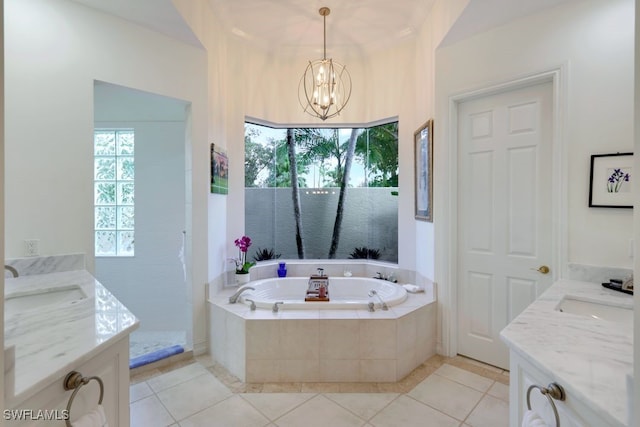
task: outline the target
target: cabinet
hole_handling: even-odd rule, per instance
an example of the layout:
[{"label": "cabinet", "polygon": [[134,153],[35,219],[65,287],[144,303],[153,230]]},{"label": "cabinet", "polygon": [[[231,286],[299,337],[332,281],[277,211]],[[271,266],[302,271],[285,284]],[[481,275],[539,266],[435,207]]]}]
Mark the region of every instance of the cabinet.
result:
[{"label": "cabinet", "polygon": [[[130,423],[129,416],[129,337],[127,336],[112,344],[98,354],[86,360],[79,360],[77,366],[73,366],[35,394],[23,401],[17,402],[9,401],[3,415],[7,426],[25,427],[29,426],[66,427],[66,422],[61,419],[53,420],[39,419],[33,419],[41,410],[58,415],[62,418],[73,390],[65,391],[63,385],[64,379],[68,372],[75,370],[81,373],[84,377],[98,376],[102,379],[104,386],[103,406],[107,417],[109,427],[128,427]],[[97,381],[90,381],[79,390],[74,399],[70,412],[70,418],[72,422],[93,409],[97,404],[99,400],[100,387]],[[18,420],[14,419],[21,414],[28,419]]]},{"label": "cabinet", "polygon": [[[510,356],[510,427],[518,427],[522,426],[522,419],[527,407],[526,397],[528,388],[534,384],[539,386],[546,387],[554,381],[566,389],[566,385],[544,374],[537,368],[512,350]],[[561,427],[605,427],[610,425],[587,406],[569,392],[566,392],[565,401],[553,400],[558,412]],[[545,395],[534,389],[530,396],[531,407],[543,418],[548,426],[555,427],[555,418],[551,404]]]}]

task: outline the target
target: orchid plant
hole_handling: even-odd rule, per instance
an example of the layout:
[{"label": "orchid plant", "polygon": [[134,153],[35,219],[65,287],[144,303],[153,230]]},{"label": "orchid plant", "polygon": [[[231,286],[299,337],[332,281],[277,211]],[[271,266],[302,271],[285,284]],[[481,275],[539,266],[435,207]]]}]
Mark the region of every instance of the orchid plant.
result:
[{"label": "orchid plant", "polygon": [[238,249],[239,257],[233,259],[236,265],[236,274],[248,274],[250,268],[257,264],[254,262],[247,262],[247,252],[252,243],[250,238],[247,236],[242,236],[241,238],[235,239],[234,244]]}]

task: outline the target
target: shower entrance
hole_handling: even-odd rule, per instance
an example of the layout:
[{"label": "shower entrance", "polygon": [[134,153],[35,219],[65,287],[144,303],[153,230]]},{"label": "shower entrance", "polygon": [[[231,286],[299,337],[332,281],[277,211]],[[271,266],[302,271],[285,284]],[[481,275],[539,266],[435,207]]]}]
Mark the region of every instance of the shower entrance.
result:
[{"label": "shower entrance", "polygon": [[[95,276],[139,318],[140,326],[130,337],[130,366],[136,367],[192,348],[191,327],[191,311],[188,301],[186,246],[185,217],[186,180],[185,167],[185,136],[188,102],[101,82],[94,82],[94,121],[96,143],[94,166],[95,194]],[[126,149],[122,150],[118,131],[129,138]],[[113,151],[117,154],[111,164],[108,157],[98,154]],[[116,156],[124,151],[123,159]],[[97,142],[99,137],[103,138],[101,145]],[[109,139],[114,131],[113,142]]]}]

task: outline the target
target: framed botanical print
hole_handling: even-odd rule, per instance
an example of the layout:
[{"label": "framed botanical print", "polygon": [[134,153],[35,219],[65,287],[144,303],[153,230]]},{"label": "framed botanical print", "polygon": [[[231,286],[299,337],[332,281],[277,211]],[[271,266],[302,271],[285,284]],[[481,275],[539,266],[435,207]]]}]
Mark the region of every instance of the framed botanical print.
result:
[{"label": "framed botanical print", "polygon": [[414,133],[415,176],[415,218],[424,221],[433,222],[433,137],[433,120],[430,119]]},{"label": "framed botanical print", "polygon": [[633,171],[633,153],[616,153],[612,154],[591,155],[589,200],[589,207],[628,208],[633,208],[633,197],[632,188],[634,180]]}]

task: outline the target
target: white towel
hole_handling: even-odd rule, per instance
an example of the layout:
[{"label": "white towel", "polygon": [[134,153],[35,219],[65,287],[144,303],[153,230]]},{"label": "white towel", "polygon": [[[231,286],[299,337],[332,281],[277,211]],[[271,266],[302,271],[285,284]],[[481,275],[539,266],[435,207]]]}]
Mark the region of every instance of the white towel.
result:
[{"label": "white towel", "polygon": [[98,405],[97,407],[88,413],[82,416],[77,420],[72,423],[72,427],[108,427],[106,416],[102,405]]},{"label": "white towel", "polygon": [[406,289],[407,292],[412,293],[424,292],[424,289],[412,284],[403,284],[405,285],[401,285]]},{"label": "white towel", "polygon": [[538,413],[532,410],[529,410],[524,413],[522,424],[522,427],[547,427],[546,422],[542,419]]}]

